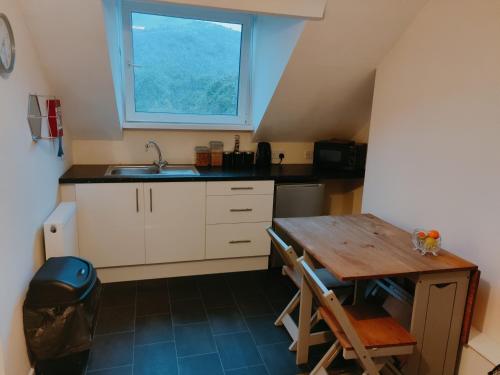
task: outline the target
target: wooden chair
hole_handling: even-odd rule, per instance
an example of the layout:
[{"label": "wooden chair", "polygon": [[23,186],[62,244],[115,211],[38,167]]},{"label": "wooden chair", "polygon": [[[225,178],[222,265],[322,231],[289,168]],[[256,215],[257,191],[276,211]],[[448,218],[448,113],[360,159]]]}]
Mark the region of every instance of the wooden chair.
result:
[{"label": "wooden chair", "polygon": [[385,312],[381,307],[365,304],[342,306],[335,293],[327,288],[303,258],[299,258],[297,262],[300,270],[308,287],[316,298],[320,305],[319,312],[319,318],[324,320],[334,334],[337,339],[310,374],[314,375],[319,374],[326,375],[328,367],[343,348],[343,355],[345,359],[357,359],[360,363],[364,370],[364,374],[373,375],[378,375],[380,371],[392,356],[408,355],[412,353],[416,344],[415,338],[394,319]]},{"label": "wooden chair", "polygon": [[[302,280],[301,274],[297,267],[297,255],[293,247],[286,244],[277,234],[272,228],[268,228],[267,231],[274,246],[283,260],[284,264],[282,271],[284,275],[287,275],[297,287],[298,291],[279,316],[275,322],[275,326],[284,326],[287,331],[290,335],[293,341],[290,346],[290,350],[295,350],[298,336],[298,327],[291,315],[295,309],[299,306],[300,298],[300,292]],[[325,269],[318,269],[317,273],[324,284],[333,289],[337,290],[340,295],[342,295],[342,299],[346,299],[353,292],[353,284],[349,282],[342,282],[338,280]],[[313,345],[325,342],[325,340],[332,339],[332,337],[325,337],[325,332],[317,332],[311,336],[310,344]],[[318,315],[316,312],[312,317],[311,324],[313,326],[319,322]]]}]

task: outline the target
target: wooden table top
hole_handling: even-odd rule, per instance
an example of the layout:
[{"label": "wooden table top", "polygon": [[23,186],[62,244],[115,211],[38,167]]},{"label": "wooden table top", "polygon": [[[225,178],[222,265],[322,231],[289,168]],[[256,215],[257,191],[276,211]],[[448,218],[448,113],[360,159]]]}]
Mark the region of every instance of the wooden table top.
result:
[{"label": "wooden table top", "polygon": [[415,250],[411,241],[411,234],[390,224],[371,214],[359,214],[361,215],[304,217],[300,218],[280,218],[274,219],[274,223],[302,247],[310,255],[339,279],[343,281],[380,278],[394,276],[405,276],[423,273],[432,273],[454,271],[476,270],[477,266],[445,250],[441,250],[437,256],[423,256]]}]

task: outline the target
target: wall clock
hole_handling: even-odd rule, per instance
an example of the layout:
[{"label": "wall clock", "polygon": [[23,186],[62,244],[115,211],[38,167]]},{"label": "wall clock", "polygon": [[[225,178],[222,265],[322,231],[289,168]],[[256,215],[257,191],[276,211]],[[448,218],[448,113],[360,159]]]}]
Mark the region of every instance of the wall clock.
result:
[{"label": "wall clock", "polygon": [[11,26],[9,21],[5,14],[0,13],[0,73],[9,73],[13,71],[15,60],[15,45],[14,38]]}]

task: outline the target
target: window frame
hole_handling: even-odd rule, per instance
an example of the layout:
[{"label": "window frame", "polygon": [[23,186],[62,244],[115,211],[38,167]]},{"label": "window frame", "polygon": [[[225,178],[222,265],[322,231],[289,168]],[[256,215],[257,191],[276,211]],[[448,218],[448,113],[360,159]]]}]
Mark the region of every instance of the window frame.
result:
[{"label": "window frame", "polygon": [[[129,0],[122,3],[122,56],[123,92],[125,116],[124,128],[147,129],[176,129],[221,130],[253,130],[251,119],[251,76],[253,17],[250,15],[213,9],[167,4],[140,2]],[[237,23],[242,25],[242,34],[240,54],[240,67],[237,115],[202,115],[136,112],[135,107],[135,92],[132,35],[132,13],[143,13],[162,16],[195,19],[207,21],[229,23]]]}]

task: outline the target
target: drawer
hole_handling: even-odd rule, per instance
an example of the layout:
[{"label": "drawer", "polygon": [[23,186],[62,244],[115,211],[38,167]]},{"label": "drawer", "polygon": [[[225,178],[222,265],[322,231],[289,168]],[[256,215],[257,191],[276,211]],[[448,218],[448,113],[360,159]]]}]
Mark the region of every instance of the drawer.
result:
[{"label": "drawer", "polygon": [[274,194],[274,181],[223,181],[219,182],[207,182],[207,195],[243,195]]},{"label": "drawer", "polygon": [[259,222],[269,222],[272,220],[273,202],[273,195],[236,195],[232,196],[207,196],[207,224],[236,223]]},{"label": "drawer", "polygon": [[221,224],[213,225],[207,225],[206,234],[206,259],[231,258],[254,256],[265,256],[270,254],[270,239],[265,230],[271,225],[271,222],[264,223]]}]

